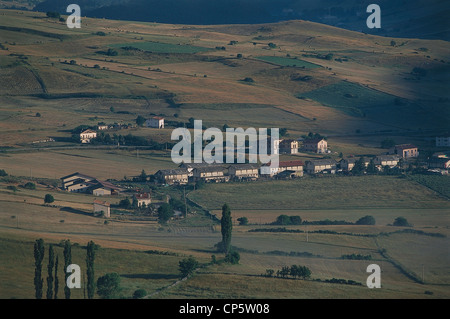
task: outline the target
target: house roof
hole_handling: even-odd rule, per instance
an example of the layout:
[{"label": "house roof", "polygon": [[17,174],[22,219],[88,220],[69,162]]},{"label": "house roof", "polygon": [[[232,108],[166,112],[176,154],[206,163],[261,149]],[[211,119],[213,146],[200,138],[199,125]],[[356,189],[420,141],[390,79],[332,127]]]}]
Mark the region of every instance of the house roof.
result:
[{"label": "house roof", "polygon": [[403,144],[399,145],[395,145],[395,149],[402,149],[402,150],[406,149],[410,149],[417,148],[415,145],[411,144]]},{"label": "house roof", "polygon": [[383,161],[393,161],[397,160],[398,162],[399,158],[399,157],[395,155],[378,155],[376,158]]},{"label": "house roof", "polygon": [[142,193],[135,195],[135,196],[137,200],[144,199],[149,199],[151,198],[151,194],[149,193]]},{"label": "house roof", "polygon": [[109,203],[105,201],[98,200],[94,200],[94,204],[102,205],[103,206],[110,207],[110,203]]},{"label": "house roof", "polygon": [[97,185],[98,183],[100,187],[109,188],[115,190],[120,190],[120,188],[109,182],[104,181],[96,179],[95,182],[97,182]]},{"label": "house roof", "polygon": [[[349,163],[355,163],[360,159],[358,158],[353,157],[351,158],[345,158],[341,160],[341,162],[343,161],[347,161]],[[369,163],[371,159],[366,157],[363,157],[365,163]]]},{"label": "house roof", "polygon": [[325,139],[323,138],[314,138],[312,139],[306,139],[302,142],[305,144],[316,144],[322,141],[323,140]]},{"label": "house roof", "polygon": [[208,166],[206,167],[199,167],[194,169],[195,171],[204,173],[207,172],[223,172],[224,168],[219,166]]},{"label": "house roof", "polygon": [[82,174],[78,172],[74,173],[60,178],[61,179],[65,179],[75,176],[79,176],[83,178],[87,178],[92,180],[96,178],[83,174]]},{"label": "house roof", "polygon": [[246,163],[247,164],[234,164],[229,166],[228,168],[233,168],[237,170],[242,170],[255,169],[259,169],[259,165]]},{"label": "house roof", "polygon": [[80,134],[95,133],[97,132],[90,129],[88,129],[86,130],[81,132]]},{"label": "house roof", "polygon": [[319,159],[315,160],[306,161],[314,165],[335,165],[338,163],[333,159]]},{"label": "house roof", "polygon": [[188,171],[184,169],[167,169],[163,170],[159,170],[157,173],[158,175],[158,173],[162,175],[184,175],[188,174]]},{"label": "house roof", "polygon": [[300,166],[304,166],[304,163],[302,161],[298,160],[294,160],[290,161],[283,161],[279,162],[279,167],[287,167]]},{"label": "house roof", "polygon": [[155,117],[152,117],[152,119],[160,120],[164,120],[164,117],[157,116],[153,116]]}]

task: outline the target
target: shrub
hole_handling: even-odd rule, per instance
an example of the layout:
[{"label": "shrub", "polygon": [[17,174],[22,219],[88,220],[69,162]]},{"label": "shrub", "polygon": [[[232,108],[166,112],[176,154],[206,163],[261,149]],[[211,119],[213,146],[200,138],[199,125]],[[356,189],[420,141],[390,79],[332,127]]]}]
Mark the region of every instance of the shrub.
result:
[{"label": "shrub", "polygon": [[54,202],[54,197],[50,194],[46,194],[44,198],[44,203],[49,204]]},{"label": "shrub", "polygon": [[199,264],[197,260],[193,257],[191,256],[190,258],[184,259],[179,262],[179,269],[181,273],[182,277],[186,277],[192,274],[198,266]]},{"label": "shrub", "polygon": [[145,289],[140,289],[136,290],[133,294],[133,299],[141,299],[147,295],[147,293]]},{"label": "shrub", "polygon": [[397,217],[394,221],[393,225],[395,226],[404,227],[409,227],[411,226],[408,222],[406,218],[402,217]]},{"label": "shrub", "polygon": [[31,182],[27,182],[24,186],[23,184],[23,188],[27,189],[34,190],[36,189],[36,185],[35,184]]},{"label": "shrub", "polygon": [[0,169],[0,177],[3,177],[8,176],[8,175],[4,169]]},{"label": "shrub", "polygon": [[227,254],[225,258],[225,262],[232,264],[238,264],[240,259],[240,254],[236,251],[231,251],[231,252]]},{"label": "shrub", "polygon": [[372,216],[368,216],[370,215],[363,217],[358,220],[355,224],[358,225],[375,225],[375,218]]}]

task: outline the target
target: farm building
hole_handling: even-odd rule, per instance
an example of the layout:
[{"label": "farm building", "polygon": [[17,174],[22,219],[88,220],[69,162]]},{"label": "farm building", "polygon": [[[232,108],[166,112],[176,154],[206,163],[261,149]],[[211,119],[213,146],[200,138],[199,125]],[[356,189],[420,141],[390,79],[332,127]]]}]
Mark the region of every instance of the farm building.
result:
[{"label": "farm building", "polygon": [[91,140],[97,137],[97,132],[89,129],[86,130],[80,133],[80,142],[84,144],[92,142],[91,141]]},{"label": "farm building", "polygon": [[103,181],[96,179],[96,180],[87,183],[91,184],[91,186],[88,190],[88,192],[92,192],[93,195],[98,196],[112,195],[116,195],[120,192],[120,188],[116,186],[111,183],[104,181]]},{"label": "farm building", "polygon": [[318,153],[320,154],[327,153],[328,149],[327,141],[324,139],[318,138],[316,139],[307,139],[303,141],[303,145],[302,149],[305,151],[309,152]]},{"label": "farm building", "polygon": [[247,180],[256,180],[259,176],[259,166],[258,166],[254,164],[236,164],[228,167],[228,172],[229,174],[232,179]]},{"label": "farm building", "polygon": [[297,140],[294,140],[290,139],[288,140],[282,140],[279,145],[280,154],[297,154],[298,152],[299,144]]},{"label": "farm building", "polygon": [[323,172],[335,173],[337,166],[337,162],[333,159],[320,159],[316,160],[306,161],[306,166],[305,166],[307,174],[314,174],[318,173]]},{"label": "farm building", "polygon": [[[351,157],[352,158],[345,158],[340,161],[340,168],[343,170],[347,171],[351,171],[355,164],[355,163],[360,159]],[[365,166],[366,167],[369,165],[370,161],[370,159],[368,158],[363,158]]]},{"label": "farm building", "polygon": [[145,124],[147,127],[154,128],[163,129],[164,127],[164,119],[165,118],[156,116],[151,118],[147,120],[146,120]]},{"label": "farm building", "polygon": [[151,194],[149,193],[140,193],[135,196],[137,201],[138,207],[140,207],[144,205],[144,203],[146,207],[147,206],[151,204]]},{"label": "farm building", "polygon": [[93,205],[93,211],[94,215],[99,214],[101,214],[105,217],[109,218],[110,216],[110,204],[104,201],[96,200],[94,200]]},{"label": "farm building", "polygon": [[216,166],[212,166],[210,167],[205,167],[195,168],[193,171],[193,181],[204,180],[202,181],[209,182],[224,182],[229,180],[229,176],[225,176],[225,169],[221,167]]},{"label": "farm building", "polygon": [[72,174],[61,178],[62,184],[62,188],[67,191],[72,192],[83,192],[87,190],[90,186],[89,182],[94,181],[96,177],[93,177],[83,174],[77,172],[77,173]]},{"label": "farm building", "polygon": [[395,145],[389,152],[389,154],[393,155],[397,155],[406,159],[406,158],[417,157],[419,156],[418,148],[414,145],[410,144],[403,144],[401,145]]},{"label": "farm building", "polygon": [[396,167],[398,163],[400,158],[396,155],[379,155],[375,157],[374,162],[374,163],[379,170],[380,170],[384,167],[387,166],[391,168]]},{"label": "farm building", "polygon": [[155,176],[160,183],[168,184],[169,185],[178,184],[182,185],[188,183],[189,174],[188,170],[180,168],[181,169],[173,169],[159,170],[155,175]]},{"label": "farm building", "polygon": [[83,174],[77,173],[72,174],[61,178],[62,183],[62,187],[65,191],[72,192],[92,193],[96,196],[112,195],[116,195],[120,192],[120,188],[108,182],[99,180],[94,177]]}]

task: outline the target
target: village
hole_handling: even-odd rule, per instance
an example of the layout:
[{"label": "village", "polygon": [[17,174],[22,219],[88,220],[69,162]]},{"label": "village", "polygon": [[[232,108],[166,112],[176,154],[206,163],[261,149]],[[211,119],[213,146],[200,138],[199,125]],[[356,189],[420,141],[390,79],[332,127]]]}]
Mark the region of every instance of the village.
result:
[{"label": "village", "polygon": [[[182,163],[175,169],[160,169],[153,175],[145,177],[145,182],[150,181],[155,185],[166,186],[173,186],[194,185],[201,183],[252,182],[250,181],[273,179],[289,179],[300,178],[304,176],[341,175],[384,174],[397,173],[411,168],[413,164],[430,174],[447,175],[450,168],[450,159],[446,152],[437,152],[425,162],[418,163],[419,151],[418,147],[412,144],[403,144],[395,145],[386,152],[378,155],[362,157],[347,157],[337,160],[328,155],[331,153],[326,138],[317,138],[313,137],[304,139],[278,139],[272,144],[268,141],[269,153],[283,155],[296,155],[300,152],[315,154],[322,154],[323,158],[307,160],[288,160],[280,161],[278,167],[271,167],[267,164],[239,163],[235,164],[215,163]],[[110,203],[97,198],[106,196],[116,196],[122,193],[129,193],[130,190],[122,188],[109,181],[103,181],[91,176],[77,172],[61,178],[63,190],[69,192],[89,193],[97,197],[93,203],[94,214],[100,214],[104,217],[111,217]],[[139,207],[148,207],[152,202],[152,197],[150,192],[141,193],[139,189],[131,195]],[[152,128],[163,129],[165,125],[164,117],[155,116],[145,121],[144,126]],[[80,132],[80,143],[87,144],[97,137],[97,131],[90,129]],[[436,146],[448,146],[450,138],[437,137]],[[97,130],[101,131],[111,128],[107,125],[98,125]],[[268,168],[269,174],[261,174],[262,168]]]}]

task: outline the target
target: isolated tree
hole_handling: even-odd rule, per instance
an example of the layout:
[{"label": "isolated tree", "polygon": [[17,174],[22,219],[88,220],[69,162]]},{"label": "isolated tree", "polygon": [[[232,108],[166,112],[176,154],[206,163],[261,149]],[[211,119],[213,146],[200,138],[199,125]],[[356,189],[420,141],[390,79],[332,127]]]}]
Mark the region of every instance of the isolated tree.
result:
[{"label": "isolated tree", "polygon": [[71,290],[67,287],[67,280],[69,276],[69,275],[66,271],[68,266],[73,263],[72,262],[72,258],[71,245],[70,240],[66,240],[65,242],[64,240],[64,249],[63,253],[64,257],[64,272],[65,276],[64,285],[64,289],[65,299],[70,299],[71,294]]},{"label": "isolated tree", "polygon": [[241,217],[236,220],[239,222],[239,225],[247,225],[248,223],[248,218],[246,217]]},{"label": "isolated tree", "polygon": [[143,126],[146,121],[146,120],[143,116],[139,115],[136,119],[136,124],[140,126]]},{"label": "isolated tree", "polygon": [[367,215],[369,216],[365,216],[356,221],[355,225],[375,225],[376,222],[374,217]]},{"label": "isolated tree", "polygon": [[408,227],[411,226],[408,222],[406,218],[402,217],[397,217],[394,221],[393,225],[396,226],[404,227]]},{"label": "isolated tree", "polygon": [[54,252],[53,245],[49,244],[49,256],[47,270],[48,270],[47,283],[47,299],[53,299],[53,284],[54,280],[53,273],[53,269],[55,265],[55,257]]},{"label": "isolated tree", "polygon": [[35,241],[34,247],[35,269],[34,283],[35,289],[35,295],[36,299],[42,299],[43,293],[43,288],[42,267],[42,262],[45,254],[44,243],[43,239],[39,239]]},{"label": "isolated tree", "polygon": [[222,241],[220,245],[219,246],[219,250],[227,254],[230,252],[231,245],[232,225],[231,211],[228,205],[224,204],[222,208],[221,229],[222,237]]},{"label": "isolated tree", "polygon": [[168,204],[166,203],[162,203],[158,209],[158,219],[160,223],[166,223],[174,214],[173,208]]},{"label": "isolated tree", "polygon": [[199,264],[197,260],[193,257],[191,256],[188,258],[184,259],[179,262],[179,269],[183,278],[188,276],[192,274],[198,266]]},{"label": "isolated tree", "polygon": [[133,299],[141,299],[147,295],[147,291],[144,289],[138,289],[134,291],[133,295]]},{"label": "isolated tree", "polygon": [[119,207],[123,208],[128,209],[132,206],[132,204],[129,198],[127,196],[126,198],[121,200],[119,203]]},{"label": "isolated tree", "polygon": [[0,169],[0,177],[3,177],[8,176],[8,175],[4,169]]},{"label": "isolated tree", "polygon": [[45,204],[49,204],[54,202],[54,197],[50,194],[46,194],[44,198],[44,202]]},{"label": "isolated tree", "polygon": [[87,246],[87,250],[86,261],[87,268],[86,272],[87,276],[87,287],[88,299],[93,299],[94,297],[95,289],[94,268],[95,254],[96,246],[94,242],[90,241]]},{"label": "isolated tree", "polygon": [[111,299],[117,297],[121,289],[120,286],[120,278],[119,274],[115,273],[108,273],[103,276],[99,277],[97,281],[97,294],[103,299]]}]

